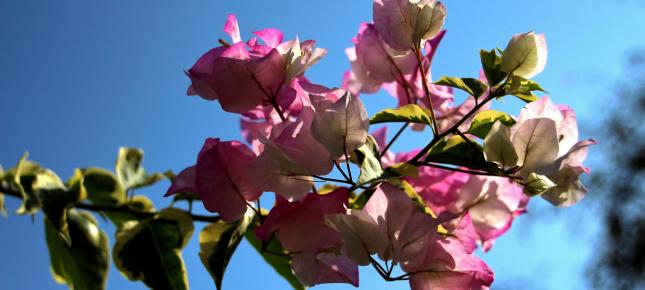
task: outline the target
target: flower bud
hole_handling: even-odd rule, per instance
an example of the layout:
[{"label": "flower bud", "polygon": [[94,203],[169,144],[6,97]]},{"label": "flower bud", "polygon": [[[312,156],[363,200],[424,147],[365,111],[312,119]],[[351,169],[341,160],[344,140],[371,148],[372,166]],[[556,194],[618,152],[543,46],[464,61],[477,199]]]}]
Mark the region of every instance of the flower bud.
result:
[{"label": "flower bud", "polygon": [[502,54],[501,68],[504,73],[511,73],[529,79],[543,71],[547,60],[547,48],[545,38],[543,34],[536,34],[532,32],[515,35],[509,42]]}]

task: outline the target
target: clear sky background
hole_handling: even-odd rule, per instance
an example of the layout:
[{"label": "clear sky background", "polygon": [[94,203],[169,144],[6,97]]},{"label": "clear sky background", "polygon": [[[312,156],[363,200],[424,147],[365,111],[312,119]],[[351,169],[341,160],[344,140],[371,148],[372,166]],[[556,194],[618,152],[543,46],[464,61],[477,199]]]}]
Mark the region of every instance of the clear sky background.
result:
[{"label": "clear sky background", "polygon": [[[193,163],[205,137],[240,139],[237,116],[222,112],[217,103],[185,96],[188,81],[183,72],[203,53],[217,44],[217,38],[225,37],[222,28],[228,13],[237,13],[244,39],[253,31],[269,27],[282,29],[286,38],[317,39],[319,47],[329,48],[329,55],[306,74],[315,82],[330,86],[339,86],[343,72],[350,67],[344,53],[361,22],[371,20],[371,0],[304,1],[300,0],[245,1],[154,1],[150,0],[60,1],[0,0],[0,164],[11,168],[26,149],[32,158],[66,178],[78,167],[97,166],[112,168],[118,146],[140,146],[146,151],[145,165],[149,171],[180,170]],[[626,53],[645,44],[645,6],[639,1],[529,1],[497,0],[461,1],[447,0],[448,16],[446,23],[447,34],[433,64],[433,76],[478,76],[480,48],[504,47],[513,34],[533,30],[547,35],[549,59],[546,71],[536,78],[556,102],[569,104],[577,111],[583,137],[599,136],[597,129],[608,104],[617,101],[611,87],[621,77]],[[598,245],[599,218],[590,213],[590,199],[573,209],[549,210],[545,201],[534,199],[527,216],[520,217],[507,234],[499,239],[493,250],[480,256],[495,270],[496,281],[492,289],[586,289],[585,267]],[[0,289],[66,289],[51,279],[41,213],[32,224],[30,217],[11,215],[6,219],[0,217]],[[287,289],[288,285],[244,242],[239,248],[229,266],[224,283],[224,289]],[[192,289],[215,289],[212,280],[197,258],[198,244],[196,234],[184,252]],[[407,289],[407,283],[386,283],[370,268],[361,268],[361,289]],[[112,265],[107,289],[145,289],[141,282],[128,282]],[[363,97],[370,113],[395,104],[393,99],[382,93]],[[427,135],[410,132],[394,149],[407,149],[425,145]],[[160,207],[169,203],[161,197],[168,184],[164,183],[144,192]],[[509,98],[495,106],[516,115],[522,103]],[[323,285],[314,289],[349,289],[348,285]],[[599,147],[591,153],[598,164],[603,154]],[[18,204],[9,197],[6,203],[10,213]],[[112,243],[114,227],[105,224]]]}]

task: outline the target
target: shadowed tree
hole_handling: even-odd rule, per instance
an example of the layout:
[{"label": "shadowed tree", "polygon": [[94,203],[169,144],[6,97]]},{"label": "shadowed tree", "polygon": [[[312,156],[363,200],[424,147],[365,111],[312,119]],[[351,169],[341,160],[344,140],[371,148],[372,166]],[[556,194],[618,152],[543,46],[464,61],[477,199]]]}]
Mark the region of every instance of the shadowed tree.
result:
[{"label": "shadowed tree", "polygon": [[596,289],[618,289],[622,290],[645,289],[645,141],[645,82],[642,81],[645,76],[645,50],[631,55],[628,64],[627,77],[619,84],[615,98],[619,106],[614,108],[604,123],[604,137],[602,141],[606,154],[603,164],[593,176],[593,185],[598,196],[594,199],[599,202],[600,208],[604,216],[600,250],[598,254],[590,263],[588,274],[592,286]]}]

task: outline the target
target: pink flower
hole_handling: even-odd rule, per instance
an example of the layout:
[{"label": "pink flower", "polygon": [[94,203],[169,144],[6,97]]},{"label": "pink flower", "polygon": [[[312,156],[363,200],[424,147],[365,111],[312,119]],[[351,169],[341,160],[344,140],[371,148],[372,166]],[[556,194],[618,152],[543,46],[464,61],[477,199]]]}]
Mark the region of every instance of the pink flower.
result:
[{"label": "pink flower", "polygon": [[[528,181],[526,177],[543,179],[543,184],[550,184],[550,188],[546,188],[544,192],[537,192],[544,198],[553,204],[559,206],[570,206],[576,203],[584,197],[586,190],[578,178],[580,174],[588,172],[587,168],[582,165],[587,153],[588,147],[597,143],[594,139],[578,141],[578,135],[575,114],[568,106],[555,106],[547,96],[539,100],[529,104],[521,111],[517,124],[509,128],[498,123],[493,126],[484,143],[484,149],[487,160],[501,165],[505,168],[513,168],[517,166],[516,175]],[[527,187],[531,191],[530,187],[527,182]]]},{"label": "pink flower", "polygon": [[348,155],[365,143],[367,138],[367,130],[369,126],[369,117],[360,99],[341,89],[330,92],[324,96],[312,96],[311,100],[316,111],[312,126],[312,132],[314,136],[320,143],[324,145],[330,154],[331,160],[335,160]]},{"label": "pink flower", "polygon": [[402,191],[384,182],[378,187],[362,210],[348,210],[347,214],[327,215],[327,222],[341,234],[344,243],[343,251],[350,258],[362,266],[370,263],[369,256],[377,253],[382,260],[390,260],[395,264],[400,264],[403,270],[411,274],[411,286],[415,289],[428,289],[429,285],[436,285],[435,281],[452,280],[447,277],[454,277],[460,287],[452,289],[466,289],[470,285],[490,285],[492,281],[492,273],[482,261],[467,253],[461,244],[455,240],[449,239],[442,239],[437,233],[437,227],[441,221],[425,213]]},{"label": "pink flower", "polygon": [[444,5],[440,2],[432,0],[374,0],[373,9],[373,18],[376,27],[386,43],[396,50],[406,51],[423,44],[422,42],[437,35],[443,26],[446,14]]},{"label": "pink flower", "polygon": [[414,273],[410,277],[410,287],[414,290],[431,290],[435,289],[456,290],[472,290],[487,289],[492,284],[494,277],[492,270],[481,260],[473,255],[466,252],[461,244],[454,239],[448,238],[441,240],[437,240],[425,248],[425,251],[420,252],[420,260],[417,264],[405,267],[404,270],[410,273]]},{"label": "pink flower", "polygon": [[[298,39],[282,43],[283,36],[281,32],[275,29],[264,29],[254,33],[265,43],[261,45],[255,37],[245,43],[241,41],[238,24],[234,15],[230,15],[224,29],[231,37],[233,44],[228,44],[210,50],[199,59],[187,73],[193,82],[188,91],[188,95],[198,95],[207,100],[218,100],[225,111],[237,113],[246,113],[248,117],[257,116],[258,112],[248,112],[260,109],[276,101],[283,108],[288,108],[295,98],[295,91],[290,86],[292,80],[301,76],[307,68],[314,64],[326,54],[326,50],[314,48],[314,42],[309,40],[301,43]],[[267,108],[268,112],[273,108]]]},{"label": "pink flower", "polygon": [[274,235],[280,242],[284,248],[292,253],[293,262],[292,266],[295,274],[304,285],[313,286],[317,284],[338,282],[358,285],[358,272],[357,265],[346,257],[338,254],[342,242],[338,233],[325,224],[325,215],[345,212],[345,207],[348,201],[348,192],[346,188],[339,188],[325,195],[309,194],[301,201],[291,202],[281,201],[271,211],[261,227],[256,229],[256,235],[262,240],[266,242]]},{"label": "pink flower", "polygon": [[314,116],[313,110],[309,107],[304,107],[297,121],[285,121],[272,127],[270,137],[262,140],[264,150],[253,163],[251,168],[262,190],[276,192],[290,199],[298,199],[304,196],[313,185],[311,175],[325,175],[331,171],[333,164],[329,152],[311,133],[311,126]]},{"label": "pink flower", "polygon": [[[522,192],[522,188],[511,182],[506,178],[480,176],[446,170],[427,167],[422,167],[418,178],[406,178],[417,192],[423,197],[427,204],[436,214],[451,213],[458,216],[468,213],[468,217],[461,218],[460,222],[470,221],[476,234],[476,241],[482,244],[484,251],[488,251],[492,246],[495,239],[507,231],[510,227],[514,218],[523,212],[528,199]],[[447,226],[459,226],[455,224]],[[468,226],[462,224],[462,228]]]},{"label": "pink flower", "polygon": [[186,168],[180,173],[167,191],[166,196],[181,192],[192,192],[200,196],[206,209],[212,212],[218,212],[221,218],[226,221],[234,221],[240,219],[245,213],[248,201],[253,201],[258,199],[262,192],[255,185],[252,177],[248,172],[248,167],[257,156],[250,149],[243,144],[235,141],[222,142],[218,139],[208,138],[198,156],[196,165]]}]

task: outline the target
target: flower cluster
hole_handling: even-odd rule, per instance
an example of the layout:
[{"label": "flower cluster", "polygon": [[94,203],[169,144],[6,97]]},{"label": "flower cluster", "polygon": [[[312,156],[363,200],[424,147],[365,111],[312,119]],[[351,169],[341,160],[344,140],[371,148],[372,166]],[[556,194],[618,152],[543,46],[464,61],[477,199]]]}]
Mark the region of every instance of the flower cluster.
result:
[{"label": "flower cluster", "polygon": [[[543,70],[547,58],[545,37],[531,32],[514,36],[503,51],[481,51],[482,71],[477,78],[444,78],[432,83],[431,70],[432,60],[445,33],[443,26],[447,11],[442,3],[434,0],[373,0],[373,23],[363,23],[346,52],[352,69],[343,76],[342,89],[315,84],[304,76],[305,71],[326,55],[326,50],[315,47],[315,41],[283,40],[283,34],[274,28],[254,32],[255,37],[243,42],[235,15],[229,15],[224,30],[231,38],[203,55],[187,72],[192,83],[187,94],[218,101],[224,111],[240,114],[243,142],[207,138],[194,166],[182,170],[166,194],[189,192],[201,198],[207,210],[218,213],[223,222],[237,222],[251,209],[256,213],[256,223],[249,227],[264,246],[277,241],[284,251],[276,254],[289,259],[293,273],[302,284],[309,286],[324,283],[349,283],[358,287],[358,266],[371,265],[387,280],[408,280],[412,289],[487,289],[493,281],[493,271],[473,253],[479,244],[485,252],[490,250],[495,240],[509,229],[515,217],[524,213],[530,197],[539,195],[556,205],[569,206],[580,200],[586,192],[578,177],[589,170],[581,165],[593,140],[578,141],[575,115],[569,107],[555,105],[546,97],[538,99],[532,92],[544,90],[530,79]],[[393,153],[389,149],[400,133],[408,127],[418,131],[430,128],[435,136],[425,147],[409,152]],[[382,89],[398,100],[398,107],[380,112],[370,119],[358,95],[374,93]],[[517,117],[489,109],[491,101],[508,95],[516,96],[529,103]],[[371,123],[404,122],[402,129],[388,142],[385,126],[367,134]],[[259,199],[266,191],[275,193],[275,203],[268,213],[259,207]],[[453,96],[456,89],[465,91],[469,96],[462,104],[455,104]],[[399,266],[405,275],[391,277],[394,266]],[[329,182],[318,187],[316,181]]]}]

